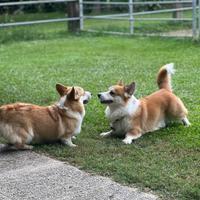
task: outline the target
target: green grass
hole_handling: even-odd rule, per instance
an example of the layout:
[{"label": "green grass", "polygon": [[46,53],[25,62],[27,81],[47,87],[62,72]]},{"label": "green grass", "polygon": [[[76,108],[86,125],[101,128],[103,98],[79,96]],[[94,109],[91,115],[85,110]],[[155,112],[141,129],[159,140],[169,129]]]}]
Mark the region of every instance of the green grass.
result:
[{"label": "green grass", "polygon": [[[0,103],[4,104],[19,101],[44,105],[48,105],[59,99],[55,89],[55,83],[60,82],[67,85],[79,85],[92,92],[94,96],[90,103],[86,106],[86,114],[81,133],[75,142],[79,146],[76,148],[70,148],[57,144],[36,146],[35,150],[76,165],[85,170],[110,177],[121,183],[130,185],[134,184],[144,189],[150,189],[167,199],[178,199],[185,200],[200,199],[200,114],[200,90],[199,86],[200,66],[199,58],[200,52],[199,44],[188,40],[163,39],[159,38],[103,36],[95,36],[85,34],[78,36],[57,37],[38,38],[33,36],[29,41],[14,42],[8,39],[0,44]],[[115,84],[118,79],[123,79],[128,83],[134,80],[137,84],[136,97],[140,98],[156,90],[155,77],[160,66],[173,61],[176,65],[177,72],[173,78],[173,84],[175,93],[182,98],[190,112],[189,117],[192,125],[189,129],[177,124],[173,124],[169,127],[144,136],[131,145],[123,145],[120,139],[116,138],[103,139],[98,136],[100,132],[109,130],[109,125],[104,115],[104,106],[99,103],[96,94],[100,91],[105,91],[110,84]],[[5,29],[9,34],[10,29]]]},{"label": "green grass", "polygon": [[[68,30],[67,22],[61,22],[57,23],[52,23],[42,24],[32,25],[20,26],[5,28],[0,28],[0,43],[7,43],[19,41],[24,41],[39,40],[60,38],[64,38],[68,34],[67,30]],[[53,12],[51,13],[31,13],[27,14],[9,15],[0,15],[0,23],[20,22],[23,21],[44,20],[49,19],[64,18],[65,14],[63,13]]]},{"label": "green grass", "polygon": [[[83,125],[82,132],[75,142],[79,147],[71,149],[58,144],[37,146],[35,150],[76,165],[85,170],[110,177],[123,184],[136,185],[146,190],[150,189],[167,199],[200,199],[200,116],[199,79],[200,73],[199,60],[200,50],[199,43],[194,43],[189,40],[183,40],[137,37],[124,37],[82,34],[76,36],[68,35],[66,23],[58,23],[33,26],[19,27],[0,30],[0,104],[4,104],[19,101],[45,105],[52,103],[58,99],[55,89],[55,83],[60,82],[67,85],[79,85],[92,92],[94,97],[86,108],[87,113]],[[169,62],[175,62],[177,71],[173,79],[173,85],[176,94],[181,97],[190,111],[189,118],[192,124],[191,128],[186,128],[178,124],[173,124],[168,128],[146,135],[131,145],[123,145],[120,139],[115,138],[101,139],[99,133],[109,129],[109,125],[104,115],[104,107],[98,101],[95,94],[100,91],[104,91],[112,84],[116,83],[118,79],[123,79],[128,83],[135,80],[137,84],[136,96],[139,98],[156,90],[155,76],[160,66]]]}]

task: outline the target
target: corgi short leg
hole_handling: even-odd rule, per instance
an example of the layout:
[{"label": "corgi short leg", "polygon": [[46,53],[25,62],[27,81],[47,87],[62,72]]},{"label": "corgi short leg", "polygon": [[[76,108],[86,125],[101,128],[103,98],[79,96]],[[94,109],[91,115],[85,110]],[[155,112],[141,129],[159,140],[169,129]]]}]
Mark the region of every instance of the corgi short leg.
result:
[{"label": "corgi short leg", "polygon": [[187,127],[191,125],[188,119],[186,118],[188,117],[185,117],[182,119],[181,120],[183,124],[183,125]]},{"label": "corgi short leg", "polygon": [[60,141],[65,145],[68,145],[70,147],[74,147],[78,146],[72,143],[72,138],[70,137],[68,138],[64,138]]},{"label": "corgi short leg", "polygon": [[33,146],[25,144],[16,143],[16,145],[15,143],[12,147],[11,145],[11,149],[22,150],[32,150],[33,148]]},{"label": "corgi short leg", "polygon": [[121,141],[126,144],[131,144],[133,139],[134,140],[135,140],[141,137],[143,135],[140,133],[137,134],[127,133],[124,140]]},{"label": "corgi short leg", "polygon": [[76,136],[72,136],[72,139],[76,139]]},{"label": "corgi short leg", "polygon": [[111,136],[111,135],[113,131],[112,130],[110,131],[101,133],[100,136],[103,137],[107,137]]},{"label": "corgi short leg", "polygon": [[8,136],[8,142],[7,149],[10,150],[32,150],[33,148],[34,147],[28,144],[31,142],[32,138],[32,136],[28,136],[30,135],[23,129],[19,128],[17,131],[17,133],[13,133],[9,135]]}]

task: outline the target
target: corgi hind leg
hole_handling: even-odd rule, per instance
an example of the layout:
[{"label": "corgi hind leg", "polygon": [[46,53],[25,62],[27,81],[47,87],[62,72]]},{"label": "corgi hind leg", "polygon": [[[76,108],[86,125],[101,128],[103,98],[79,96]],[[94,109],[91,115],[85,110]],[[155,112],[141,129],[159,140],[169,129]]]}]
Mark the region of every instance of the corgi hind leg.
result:
[{"label": "corgi hind leg", "polygon": [[188,113],[188,111],[181,100],[178,98],[177,97],[176,102],[171,108],[172,108],[170,112],[170,114],[172,117],[172,118],[180,120],[184,126],[188,126],[187,127],[191,125],[187,117]]},{"label": "corgi hind leg", "polygon": [[33,146],[25,144],[17,143],[15,144],[8,144],[4,145],[1,149],[1,151],[12,151],[15,150],[13,151],[18,150],[32,150],[33,148]]},{"label": "corgi hind leg", "polygon": [[181,119],[181,120],[184,126],[189,127],[191,124],[186,116]]},{"label": "corgi hind leg", "polygon": [[33,146],[31,145],[29,145],[21,143],[17,143],[13,145],[13,148],[17,150],[32,150],[33,148]]},{"label": "corgi hind leg", "polygon": [[28,132],[23,128],[18,128],[16,129],[11,126],[5,130],[4,131],[4,136],[8,143],[6,148],[12,150],[29,150],[33,149],[33,146],[29,145],[31,142],[33,138],[33,134]]}]

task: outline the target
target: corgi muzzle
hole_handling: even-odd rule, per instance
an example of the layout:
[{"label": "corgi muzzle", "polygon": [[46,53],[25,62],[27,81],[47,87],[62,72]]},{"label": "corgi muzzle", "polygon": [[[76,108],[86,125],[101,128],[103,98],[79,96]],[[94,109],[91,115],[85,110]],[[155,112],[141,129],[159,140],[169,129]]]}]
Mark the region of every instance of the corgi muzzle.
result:
[{"label": "corgi muzzle", "polygon": [[100,101],[100,103],[104,104],[108,104],[113,103],[113,100],[108,98],[104,98],[106,97],[101,93],[100,93],[97,95]]},{"label": "corgi muzzle", "polygon": [[90,100],[92,96],[92,94],[90,92],[86,91],[85,94],[82,99],[83,104],[87,104]]}]

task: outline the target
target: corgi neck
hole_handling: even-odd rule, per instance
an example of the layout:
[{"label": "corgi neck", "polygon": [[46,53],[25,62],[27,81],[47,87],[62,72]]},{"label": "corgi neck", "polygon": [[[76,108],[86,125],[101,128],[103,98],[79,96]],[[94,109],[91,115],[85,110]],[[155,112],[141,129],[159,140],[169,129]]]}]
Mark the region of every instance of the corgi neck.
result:
[{"label": "corgi neck", "polygon": [[132,96],[129,100],[126,106],[126,109],[128,113],[130,116],[134,115],[138,108],[140,104],[140,101],[134,96]]},{"label": "corgi neck", "polygon": [[59,98],[61,99],[56,103],[56,105],[57,107],[62,108],[64,107],[64,104],[66,100],[66,95],[63,96]]},{"label": "corgi neck", "polygon": [[112,122],[113,122],[120,119],[124,117],[129,117],[134,115],[138,108],[140,104],[140,102],[136,97],[132,96],[128,101],[126,105],[125,106],[123,105],[111,105],[107,107],[105,113],[108,119]]},{"label": "corgi neck", "polygon": [[64,116],[68,118],[75,119],[76,122],[74,131],[73,130],[73,135],[76,135],[80,133],[81,132],[82,122],[84,118],[85,114],[85,110],[84,108],[82,112],[75,111],[70,108],[64,106],[62,107],[57,104],[58,105],[56,105],[58,109],[62,112],[62,116],[64,113]]},{"label": "corgi neck", "polygon": [[[85,111],[84,106],[81,106],[80,109],[78,109],[77,108],[77,106],[75,107],[69,104],[69,106],[65,106],[65,104],[67,96],[66,95],[62,97],[61,97],[59,101],[59,102],[56,103],[56,105],[60,110],[65,111],[65,113],[69,118],[71,115],[71,118],[78,118],[76,117],[72,117],[73,115],[76,116],[80,115],[83,118],[85,115]],[[82,104],[81,101],[80,104]],[[78,105],[78,108],[80,107]]]},{"label": "corgi neck", "polygon": [[71,109],[67,107],[62,106],[64,107],[62,107],[58,105],[56,105],[58,109],[62,111],[62,113],[64,113],[67,117],[72,118],[74,118],[78,120],[81,118],[82,118],[85,116],[85,112],[84,108],[82,112],[74,111]]}]

